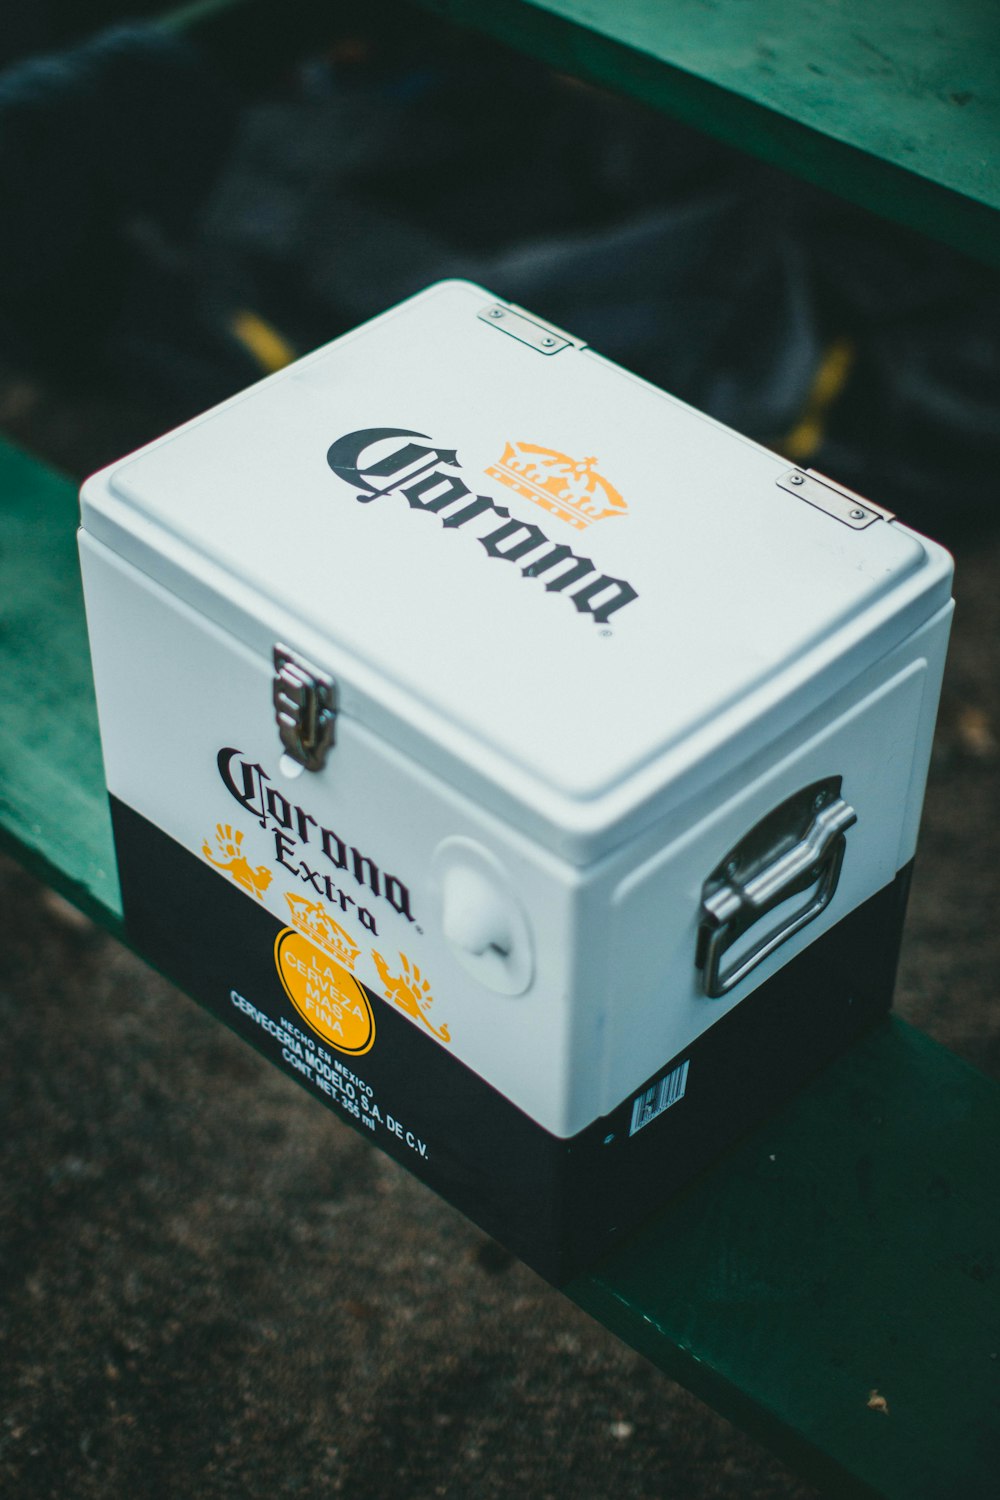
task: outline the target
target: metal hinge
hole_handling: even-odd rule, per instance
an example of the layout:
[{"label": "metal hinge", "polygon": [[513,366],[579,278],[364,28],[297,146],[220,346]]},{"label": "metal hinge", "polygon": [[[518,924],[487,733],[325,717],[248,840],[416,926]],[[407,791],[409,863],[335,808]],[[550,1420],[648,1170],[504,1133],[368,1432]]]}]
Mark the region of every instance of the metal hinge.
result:
[{"label": "metal hinge", "polygon": [[864,529],[880,519],[893,520],[894,514],[813,470],[793,469],[778,477],[777,485],[855,530]]},{"label": "metal hinge", "polygon": [[273,653],[274,667],[273,700],[281,741],[289,755],[308,770],[316,771],[322,768],[335,739],[336,687],[334,679],[282,645],[276,643]]},{"label": "metal hinge", "polygon": [[568,347],[582,348],[583,344],[553,326],[528,316],[518,308],[502,303],[494,303],[480,310],[477,318],[545,355],[553,355]]}]

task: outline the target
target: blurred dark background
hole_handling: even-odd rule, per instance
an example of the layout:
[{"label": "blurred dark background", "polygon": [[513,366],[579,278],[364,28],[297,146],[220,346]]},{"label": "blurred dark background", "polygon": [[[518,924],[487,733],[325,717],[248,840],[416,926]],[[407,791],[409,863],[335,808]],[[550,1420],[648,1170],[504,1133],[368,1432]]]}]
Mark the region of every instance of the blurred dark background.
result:
[{"label": "blurred dark background", "polygon": [[[956,548],[959,604],[898,994],[901,1013],[999,1077],[997,824],[1000,286],[996,273],[801,184],[679,125],[394,3],[341,4],[316,32],[315,7],[197,7],[165,29],[136,24],[158,6],[115,7],[131,23],[105,30],[107,3],[7,4],[0,62],[0,432],[80,477],[441,276],[465,276],[567,328],[613,359],[801,463],[823,470]],[[19,1496],[363,1496],[786,1497],[811,1495],[767,1455],[596,1327],[56,898],[7,863],[0,866],[0,1076],[4,1114],[0,1238],[0,1491]]]},{"label": "blurred dark background", "polygon": [[590,88],[402,3],[262,5],[195,5],[182,26],[124,25],[89,35],[102,6],[14,4],[0,102],[0,347],[19,372],[33,371],[72,394],[83,388],[132,404],[136,426],[121,437],[152,436],[441,276],[465,276],[571,330],[603,353],[731,425],[950,538],[991,513],[1000,446],[1000,291],[995,273],[919,235],[894,228],[653,112]]}]

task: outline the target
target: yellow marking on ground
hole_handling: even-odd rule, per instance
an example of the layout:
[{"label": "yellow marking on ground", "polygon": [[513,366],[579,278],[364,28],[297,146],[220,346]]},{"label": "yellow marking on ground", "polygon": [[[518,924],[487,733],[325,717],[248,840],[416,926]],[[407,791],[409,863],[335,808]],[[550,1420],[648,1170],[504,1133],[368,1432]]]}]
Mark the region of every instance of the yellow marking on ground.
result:
[{"label": "yellow marking on ground", "polygon": [[286,367],[296,359],[296,352],[288,341],[269,323],[251,310],[243,309],[234,314],[230,324],[231,332],[269,374]]},{"label": "yellow marking on ground", "polygon": [[832,341],[825,351],[816,371],[802,412],[797,422],[778,445],[779,451],[790,459],[800,463],[809,460],[821,447],[830,410],[845,387],[856,358],[856,345],[848,337],[838,337]]}]

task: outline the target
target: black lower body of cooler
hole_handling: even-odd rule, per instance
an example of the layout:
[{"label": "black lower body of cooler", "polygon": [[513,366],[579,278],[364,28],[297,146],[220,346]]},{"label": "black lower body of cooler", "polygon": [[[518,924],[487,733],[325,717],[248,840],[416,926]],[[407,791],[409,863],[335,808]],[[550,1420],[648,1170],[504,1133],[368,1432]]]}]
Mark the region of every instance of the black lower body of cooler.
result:
[{"label": "black lower body of cooler", "polygon": [[[562,1140],[547,1131],[381,997],[366,990],[375,1016],[377,1041],[367,1055],[343,1063],[367,1087],[365,1109],[358,1106],[359,1089],[304,1069],[282,1044],[283,1029],[306,1030],[281,986],[272,956],[281,922],[134,810],[112,797],[111,804],[127,931],[136,948],[176,983],[347,1122],[413,1172],[545,1277],[561,1283],[597,1261],[617,1240],[885,1013],[890,1007],[911,867],[830,929],[677,1055],[661,1061],[644,1085],[577,1135]],[[662,1081],[672,1075],[684,1081],[683,1094],[664,1108]],[[664,1005],[669,1004],[669,981],[664,977]]]}]

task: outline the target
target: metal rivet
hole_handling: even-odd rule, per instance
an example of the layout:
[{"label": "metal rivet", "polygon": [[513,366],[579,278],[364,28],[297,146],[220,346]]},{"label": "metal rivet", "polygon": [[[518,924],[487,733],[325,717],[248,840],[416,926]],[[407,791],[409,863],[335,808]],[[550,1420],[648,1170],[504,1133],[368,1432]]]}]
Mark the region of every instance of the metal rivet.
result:
[{"label": "metal rivet", "polygon": [[551,336],[546,336],[541,339],[542,346],[549,347],[555,345],[556,339]]},{"label": "metal rivet", "polygon": [[850,518],[859,521],[866,518],[867,512],[860,508],[855,508],[850,511]]},{"label": "metal rivet", "polygon": [[804,476],[800,474],[792,474],[789,479],[789,482],[794,485],[799,486],[804,483]]},{"label": "metal rivet", "polygon": [[489,311],[489,315],[491,318],[498,319],[504,316],[503,309],[495,308]]}]

